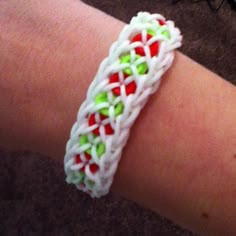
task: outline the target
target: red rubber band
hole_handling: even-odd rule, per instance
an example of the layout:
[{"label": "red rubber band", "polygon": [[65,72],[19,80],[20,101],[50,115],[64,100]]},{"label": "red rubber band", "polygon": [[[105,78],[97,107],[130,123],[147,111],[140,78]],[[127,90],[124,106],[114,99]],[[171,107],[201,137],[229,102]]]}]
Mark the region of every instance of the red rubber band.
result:
[{"label": "red rubber band", "polygon": [[[152,57],[157,55],[159,51],[159,42],[157,41],[153,43],[149,46],[151,57]],[[145,56],[145,54],[144,47],[139,47],[135,48],[136,55],[137,54],[141,56]],[[134,42],[143,42],[142,39],[142,34],[137,34],[137,35],[133,37],[131,41]],[[147,34],[147,41],[150,40],[153,36],[151,34]]]},{"label": "red rubber band", "polygon": [[[130,82],[129,84],[125,85],[125,89],[126,93],[127,96],[131,94],[134,94],[136,91],[136,86],[137,88],[135,81]],[[119,75],[120,74],[116,73],[112,75],[111,75],[109,79],[109,83],[120,83]],[[121,83],[120,86],[113,88],[112,91],[114,94],[114,95],[119,96],[121,95],[121,87],[120,89]],[[128,75],[124,73],[124,79],[125,79],[130,75]]]},{"label": "red rubber band", "polygon": [[[104,127],[106,136],[107,135],[110,135],[114,133],[114,131],[110,124],[106,124]],[[92,125],[96,124],[95,113],[94,113],[90,115],[88,121],[88,125],[90,126],[94,126]],[[98,127],[92,131],[94,134],[99,136],[100,135],[100,131],[99,130],[100,126]],[[107,117],[101,114],[99,114],[100,121],[101,121],[107,118]],[[100,125],[99,123],[98,125]]]},{"label": "red rubber band", "polygon": [[158,19],[158,21],[161,26],[165,25],[165,21],[160,19],[159,21]]}]

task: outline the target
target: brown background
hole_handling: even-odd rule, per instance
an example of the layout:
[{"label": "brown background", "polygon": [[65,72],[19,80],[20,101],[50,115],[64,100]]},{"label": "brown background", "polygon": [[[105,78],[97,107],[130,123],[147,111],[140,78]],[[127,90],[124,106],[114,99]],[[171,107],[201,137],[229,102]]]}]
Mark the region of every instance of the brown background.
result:
[{"label": "brown background", "polygon": [[[64,180],[63,165],[47,157],[43,157],[39,154],[34,154],[27,151],[11,152],[0,149],[0,235],[72,235],[122,235],[126,236],[133,235],[192,235],[191,233],[182,229],[167,219],[126,200],[112,194],[104,198],[93,200],[84,194],[79,192],[72,186],[68,186]],[[184,35],[184,43],[181,51],[236,85],[236,12],[231,11],[226,2],[217,14],[211,12],[205,1],[196,4],[188,0],[183,0],[175,5],[171,5],[171,0],[166,1],[145,0],[141,1],[137,0],[86,0],[85,2],[98,8],[126,22],[139,11],[157,12],[163,14],[166,18],[174,20]]]}]

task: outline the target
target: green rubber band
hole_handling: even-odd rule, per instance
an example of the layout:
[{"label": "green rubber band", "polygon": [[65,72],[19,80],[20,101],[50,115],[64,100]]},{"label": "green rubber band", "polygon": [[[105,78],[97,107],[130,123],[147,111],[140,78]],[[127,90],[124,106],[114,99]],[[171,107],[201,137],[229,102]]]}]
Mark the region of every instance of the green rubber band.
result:
[{"label": "green rubber band", "polygon": [[[103,156],[101,155],[105,153],[105,144],[103,142],[99,142],[96,147],[96,152],[98,157],[99,157]],[[89,143],[89,141],[87,135],[81,135],[79,139],[79,143],[81,147],[82,146]],[[86,150],[84,151],[90,155],[92,154],[92,149],[91,147]],[[96,137],[95,135],[92,136]]]},{"label": "green rubber band", "polygon": [[[101,155],[104,154],[105,150],[105,146],[104,143],[101,142],[97,144],[96,149],[96,153],[98,157],[99,157],[103,156]],[[90,148],[85,151],[85,152],[89,154],[90,155],[92,155],[92,148]]]},{"label": "green rubber band", "polygon": [[96,152],[98,157],[101,157],[105,152],[105,144],[101,142],[97,144],[99,145],[96,146]]},{"label": "green rubber band", "polygon": [[79,143],[81,147],[82,146],[88,143],[89,140],[88,139],[87,135],[81,135],[79,139]]},{"label": "green rubber band", "polygon": [[[102,92],[98,94],[95,98],[95,104],[98,105],[105,102],[109,102],[108,101],[107,93],[106,92]],[[123,113],[124,107],[123,103],[122,102],[118,102],[115,106],[114,108],[114,112],[115,116],[117,116]],[[109,116],[109,107],[105,107],[107,108],[103,108],[99,109],[99,112],[105,116]],[[113,100],[114,99],[117,97],[113,96]]]},{"label": "green rubber band", "polygon": [[155,36],[156,34],[156,32],[154,30],[150,29],[148,29],[147,32],[147,34],[151,34],[149,35]]},{"label": "green rubber band", "polygon": [[[89,143],[88,136],[86,135],[81,135],[79,138],[79,142],[80,146],[81,146],[85,145]],[[89,148],[86,150],[84,151],[90,155],[91,155],[91,148]]]},{"label": "green rubber band", "polygon": [[[115,116],[117,116],[123,113],[124,107],[122,102],[120,102],[116,104],[115,107],[114,112]],[[106,116],[109,116],[109,108],[103,108],[99,110],[100,113]]]},{"label": "green rubber band", "polygon": [[[138,74],[145,74],[147,72],[148,68],[147,64],[144,62],[142,63],[138,65],[137,64],[137,68]],[[131,55],[129,54],[127,54],[120,57],[120,62],[121,64],[130,63],[131,61]],[[133,71],[132,71],[131,67],[128,67],[123,69],[123,72],[129,75],[133,75]],[[139,55],[135,55],[135,61],[136,61],[140,58],[142,57]]]},{"label": "green rubber band", "polygon": [[[165,38],[170,39],[170,34],[168,30],[167,29],[161,32],[161,33]],[[149,34],[153,36],[156,36],[157,33],[153,30],[152,29],[148,29],[147,32]],[[161,27],[160,28],[161,30]]]},{"label": "green rubber band", "polygon": [[123,113],[124,107],[124,106],[122,102],[119,102],[115,107],[115,116],[117,116]]},{"label": "green rubber band", "polygon": [[96,95],[95,99],[95,103],[98,104],[105,102],[109,102],[108,101],[107,93],[105,92],[101,92],[97,95]]},{"label": "green rubber band", "polygon": [[170,39],[170,34],[168,30],[166,30],[161,33],[161,34],[168,39]]}]

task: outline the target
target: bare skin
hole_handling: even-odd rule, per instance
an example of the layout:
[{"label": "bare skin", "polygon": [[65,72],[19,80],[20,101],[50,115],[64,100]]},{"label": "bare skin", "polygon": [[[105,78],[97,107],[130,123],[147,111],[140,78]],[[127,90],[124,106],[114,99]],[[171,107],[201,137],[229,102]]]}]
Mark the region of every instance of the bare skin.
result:
[{"label": "bare skin", "polygon": [[[181,53],[176,51],[176,58],[173,66],[164,76],[160,89],[152,97],[133,127],[130,138],[124,152],[111,190],[153,210],[198,233],[209,235],[236,235],[236,206],[235,202],[236,190],[236,88],[232,85]],[[124,24],[117,20],[80,2],[70,0],[46,1],[5,1],[0,2],[0,115],[0,143],[2,147],[10,149],[28,149],[45,154],[62,162],[65,151],[65,145],[79,106],[85,98],[87,88],[92,80],[101,61],[107,54],[111,43],[115,41]]]}]

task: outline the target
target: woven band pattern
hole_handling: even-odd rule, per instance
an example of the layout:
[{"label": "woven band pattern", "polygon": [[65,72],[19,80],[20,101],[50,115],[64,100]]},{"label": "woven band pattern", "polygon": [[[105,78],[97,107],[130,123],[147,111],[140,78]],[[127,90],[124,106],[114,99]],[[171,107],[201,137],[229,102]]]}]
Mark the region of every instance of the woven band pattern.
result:
[{"label": "woven band pattern", "polygon": [[174,49],[181,46],[182,37],[179,29],[175,27],[173,21],[166,21],[162,15],[158,14],[152,14],[145,12],[140,12],[137,16],[133,17],[129,25],[126,25],[120,34],[118,40],[111,46],[108,57],[104,59],[100,65],[97,73],[88,90],[86,99],[82,104],[79,110],[76,121],[73,126],[70,134],[70,138],[66,146],[66,152],[64,160],[64,168],[67,176],[66,182],[75,184],[78,189],[88,193],[92,197],[100,197],[108,193],[122,153],[122,150],[128,139],[131,127],[143,107],[146,103],[150,95],[158,89],[162,76],[171,65],[174,58]]}]

